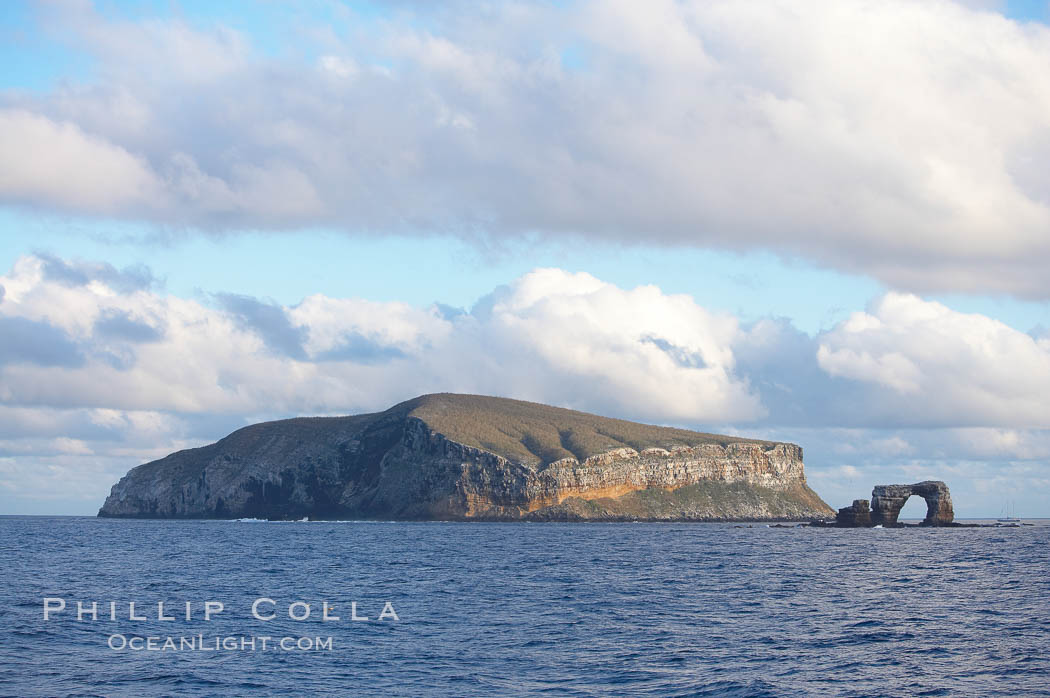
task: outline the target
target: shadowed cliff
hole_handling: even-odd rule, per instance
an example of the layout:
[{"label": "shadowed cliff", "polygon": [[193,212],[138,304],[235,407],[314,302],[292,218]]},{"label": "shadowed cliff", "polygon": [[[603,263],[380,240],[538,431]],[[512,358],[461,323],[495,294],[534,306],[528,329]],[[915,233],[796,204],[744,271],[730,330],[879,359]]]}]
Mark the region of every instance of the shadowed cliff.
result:
[{"label": "shadowed cliff", "polygon": [[805,519],[833,512],[805,483],[801,449],[797,446],[646,425],[528,402],[483,396],[438,394],[418,397],[379,413],[333,418],[299,418],[248,426],[209,446],[181,451],[132,470],[114,486],[98,515],[110,517],[199,518],[334,518],[540,520],[666,520]]}]

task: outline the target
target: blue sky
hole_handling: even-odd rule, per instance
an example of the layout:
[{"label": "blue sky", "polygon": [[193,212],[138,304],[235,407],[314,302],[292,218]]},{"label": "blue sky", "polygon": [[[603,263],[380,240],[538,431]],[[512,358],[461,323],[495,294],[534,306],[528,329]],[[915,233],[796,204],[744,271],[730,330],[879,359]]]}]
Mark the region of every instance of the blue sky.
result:
[{"label": "blue sky", "polygon": [[[340,230],[311,230],[308,235],[252,231],[214,237],[180,233],[156,240],[157,233],[146,226],[117,221],[76,220],[7,209],[0,214],[0,229],[9,244],[0,253],[0,268],[10,268],[21,255],[40,252],[85,260],[105,260],[117,266],[145,264],[163,281],[165,291],[180,296],[197,296],[218,290],[269,298],[289,306],[314,293],[401,301],[421,306],[437,302],[467,309],[496,286],[538,267],[556,266],[586,271],[625,288],[655,283],[668,293],[687,293],[707,307],[731,312],[748,321],[772,315],[791,318],[797,327],[811,334],[830,327],[888,289],[878,281],[766,252],[738,252],[639,245],[630,247],[574,241],[553,245],[526,242],[494,249],[445,236],[350,237]],[[945,294],[928,296],[961,311],[990,315],[1022,332],[1050,326],[1050,303],[1013,298],[1007,295]]]},{"label": "blue sky", "polygon": [[[312,230],[307,235],[251,232],[219,236],[180,235],[159,243],[152,241],[149,228],[124,223],[40,218],[32,214],[7,211],[0,220],[5,238],[16,243],[4,249],[0,267],[9,268],[23,254],[39,252],[87,260],[103,259],[116,266],[147,264],[173,295],[188,296],[219,290],[268,298],[292,306],[308,295],[361,296],[376,300],[398,300],[422,306],[437,302],[467,309],[494,287],[538,267],[558,266],[587,272],[626,288],[656,282],[665,292],[689,294],[705,305],[755,319],[769,315],[787,316],[811,333],[830,326],[883,290],[881,283],[815,267],[801,260],[782,260],[768,253],[749,253],[569,242],[555,245],[524,242],[494,249],[446,236],[420,237],[409,236],[353,238],[338,230]],[[1005,314],[1025,330],[1042,322],[1050,324],[1045,305],[1008,300]],[[989,299],[967,299],[976,305]]]},{"label": "blue sky", "polygon": [[[995,514],[987,483],[1020,482],[1017,509],[1045,514],[1050,403],[1029,393],[1043,384],[1050,317],[1048,191],[1039,155],[1050,152],[1050,121],[1036,67],[1050,54],[1047,2],[891,2],[868,18],[861,2],[810,8],[784,19],[775,8],[657,3],[647,10],[574,3],[429,7],[405,3],[182,3],[4,4],[0,11],[0,112],[7,134],[0,185],[0,319],[23,318],[39,334],[9,335],[0,401],[10,425],[0,441],[0,509],[13,513],[91,513],[109,485],[62,492],[62,479],[109,480],[146,458],[215,438],[243,422],[307,412],[372,409],[430,387],[496,392],[650,421],[769,435],[803,443],[813,484],[836,507],[877,481],[952,474],[960,513]],[[691,367],[671,366],[667,385],[559,363],[538,343],[526,351],[506,328],[571,306],[585,324],[615,323],[594,294],[620,294],[626,308],[644,296],[639,287],[656,288],[649,328],[618,350],[656,372],[653,336],[702,358]],[[228,345],[269,357],[257,369],[302,377],[283,392],[249,371],[231,378],[247,355],[201,356],[202,374],[215,376],[197,400],[151,394],[202,323],[226,328]],[[122,344],[97,332],[115,317],[168,329],[161,344]],[[70,341],[69,361],[46,368],[18,343],[46,335],[46,326]],[[479,335],[493,346],[491,375],[454,362]],[[253,324],[233,297],[276,309],[278,326]],[[378,356],[410,356],[446,342],[448,358],[376,364]],[[131,397],[90,388],[116,365]],[[711,399],[661,400],[659,391],[693,383]],[[965,376],[981,388],[958,393],[950,407],[938,396]],[[122,270],[147,269],[153,283],[129,291]],[[276,336],[308,337],[296,354],[280,355]],[[610,342],[599,333],[574,339],[595,352]],[[318,357],[357,350],[344,366]],[[343,381],[345,400],[322,392]]]},{"label": "blue sky", "polygon": [[1005,16],[1023,21],[1041,22],[1045,23],[1050,15],[1050,5],[1044,0],[1008,0],[1001,9]]}]

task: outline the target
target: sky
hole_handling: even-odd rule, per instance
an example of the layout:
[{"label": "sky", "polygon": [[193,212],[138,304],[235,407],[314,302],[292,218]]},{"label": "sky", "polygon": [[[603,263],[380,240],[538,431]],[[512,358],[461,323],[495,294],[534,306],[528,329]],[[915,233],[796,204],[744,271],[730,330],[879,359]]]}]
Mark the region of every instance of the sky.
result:
[{"label": "sky", "polygon": [[[426,392],[470,392],[526,399],[635,420],[802,444],[809,483],[834,508],[868,496],[873,485],[939,479],[950,484],[958,517],[1050,516],[1050,178],[1050,2],[1034,1],[883,0],[419,3],[411,2],[99,2],[0,3],[0,514],[93,514],[126,470],[176,450],[207,444],[248,423],[290,416],[374,411]],[[923,516],[916,499],[904,515]]]}]

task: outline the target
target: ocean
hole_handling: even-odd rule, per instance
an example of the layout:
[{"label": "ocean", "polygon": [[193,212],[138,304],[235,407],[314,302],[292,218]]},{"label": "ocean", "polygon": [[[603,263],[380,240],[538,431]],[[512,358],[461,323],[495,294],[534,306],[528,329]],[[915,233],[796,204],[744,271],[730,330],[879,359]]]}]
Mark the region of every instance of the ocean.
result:
[{"label": "ocean", "polygon": [[0,517],[0,696],[284,695],[545,696],[1007,696],[1050,695],[1050,521],[1017,528],[857,529],[770,528],[763,524],[598,524],[160,521],[56,517]]}]

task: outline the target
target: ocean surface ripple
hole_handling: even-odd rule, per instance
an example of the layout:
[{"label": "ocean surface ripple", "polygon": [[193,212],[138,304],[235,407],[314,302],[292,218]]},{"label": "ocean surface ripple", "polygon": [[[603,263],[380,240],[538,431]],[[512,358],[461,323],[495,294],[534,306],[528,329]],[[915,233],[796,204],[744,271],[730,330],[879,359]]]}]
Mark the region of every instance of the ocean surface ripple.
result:
[{"label": "ocean surface ripple", "polygon": [[[63,517],[0,517],[0,696],[303,695],[837,696],[1047,695],[1050,690],[1050,526],[1046,522],[1019,528],[836,530],[712,524],[470,524],[465,523],[142,521]],[[131,638],[332,637],[331,650],[235,649],[151,650],[111,649],[111,637]],[[253,619],[250,605],[261,596],[275,600],[271,621]],[[76,602],[98,602],[99,620],[76,620]],[[298,600],[311,604],[310,620],[290,620],[287,607]],[[68,608],[43,621],[43,598],[63,598]],[[204,601],[220,601],[225,609],[209,622],[203,619]],[[328,602],[340,621],[322,621],[321,603]],[[129,620],[127,603],[133,601],[148,620]],[[175,620],[157,620],[157,601],[163,602]],[[400,620],[377,618],[388,601]],[[368,621],[350,621],[352,603]],[[116,602],[117,620],[109,620],[109,601]],[[183,617],[186,601],[191,603],[191,621]]]}]

